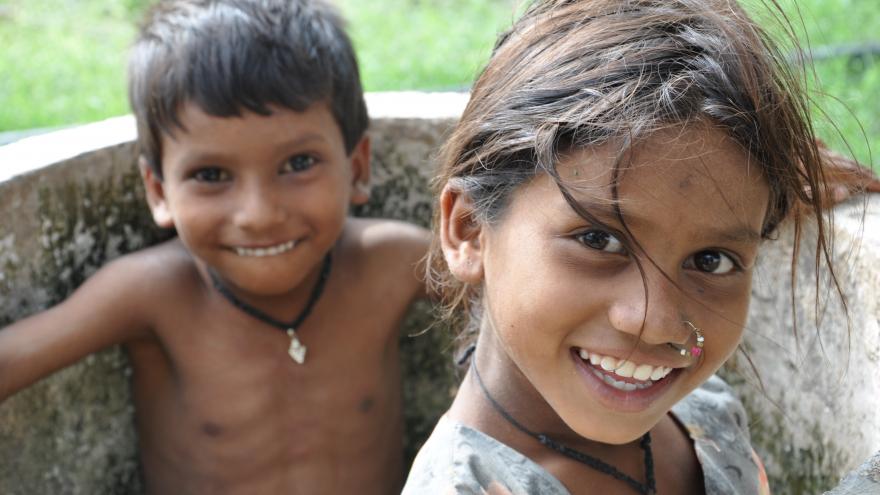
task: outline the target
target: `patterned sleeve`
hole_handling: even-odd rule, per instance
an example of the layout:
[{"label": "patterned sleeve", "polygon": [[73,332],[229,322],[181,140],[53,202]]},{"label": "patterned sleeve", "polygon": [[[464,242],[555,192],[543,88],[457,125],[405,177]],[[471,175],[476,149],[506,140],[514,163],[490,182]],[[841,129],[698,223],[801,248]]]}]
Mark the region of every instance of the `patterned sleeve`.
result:
[{"label": "patterned sleeve", "polygon": [[878,451],[859,468],[845,477],[839,485],[829,492],[825,495],[843,495],[880,494],[880,451]]},{"label": "patterned sleeve", "polygon": [[751,446],[747,417],[743,406],[731,389],[720,377],[713,376],[672,408],[673,415],[682,423],[692,440],[703,471],[706,494],[764,495],[769,492],[769,485],[761,462]]}]

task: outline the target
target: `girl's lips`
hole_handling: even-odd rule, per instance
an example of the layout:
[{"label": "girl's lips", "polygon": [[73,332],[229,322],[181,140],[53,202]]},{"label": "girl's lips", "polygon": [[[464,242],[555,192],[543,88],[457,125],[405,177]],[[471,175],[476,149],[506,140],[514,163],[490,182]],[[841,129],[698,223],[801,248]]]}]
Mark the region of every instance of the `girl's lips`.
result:
[{"label": "girl's lips", "polygon": [[[681,368],[675,368],[664,377],[656,381],[637,382],[631,379],[627,380],[618,377],[613,373],[593,365],[579,357],[577,350],[573,349],[570,354],[579,373],[584,380],[585,384],[598,398],[600,402],[610,409],[632,413],[640,412],[651,406],[663,393],[667,391],[672,382],[681,374]],[[618,388],[624,383],[633,385],[633,390],[622,390]],[[617,382],[618,387],[609,384],[606,380]]]}]

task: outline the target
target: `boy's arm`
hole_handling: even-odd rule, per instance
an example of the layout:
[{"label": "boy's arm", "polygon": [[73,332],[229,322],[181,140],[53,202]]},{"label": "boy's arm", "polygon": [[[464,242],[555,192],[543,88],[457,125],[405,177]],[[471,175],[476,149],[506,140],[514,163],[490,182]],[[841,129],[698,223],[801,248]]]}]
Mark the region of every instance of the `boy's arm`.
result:
[{"label": "boy's arm", "polygon": [[16,322],[0,331],[0,403],[14,393],[53,372],[71,364],[91,353],[111,345],[149,335],[150,327],[144,311],[149,293],[150,268],[139,255],[123,257],[107,265],[91,277],[65,301],[50,309]]}]

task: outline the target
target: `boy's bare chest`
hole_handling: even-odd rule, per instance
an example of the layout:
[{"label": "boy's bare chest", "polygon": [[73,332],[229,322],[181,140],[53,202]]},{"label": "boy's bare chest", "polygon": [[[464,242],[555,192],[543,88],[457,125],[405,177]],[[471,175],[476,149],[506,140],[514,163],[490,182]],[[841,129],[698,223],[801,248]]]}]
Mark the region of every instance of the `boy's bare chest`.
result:
[{"label": "boy's bare chest", "polygon": [[399,465],[400,425],[400,403],[396,329],[399,317],[390,314],[363,320],[342,311],[317,311],[298,335],[308,350],[305,364],[295,363],[288,353],[290,339],[284,332],[231,311],[215,315],[189,311],[191,326],[162,334],[162,352],[142,352],[144,362],[138,363],[138,351],[132,352],[136,369],[150,370],[135,380],[142,434],[161,441],[147,443],[143,448],[156,448],[152,455],[144,451],[146,475],[152,471],[145,459],[156,458],[154,473],[169,472],[184,464],[189,472],[230,485],[259,472],[264,480],[274,479],[284,489],[332,478],[344,465],[352,478],[382,485],[388,469],[378,464]]}]

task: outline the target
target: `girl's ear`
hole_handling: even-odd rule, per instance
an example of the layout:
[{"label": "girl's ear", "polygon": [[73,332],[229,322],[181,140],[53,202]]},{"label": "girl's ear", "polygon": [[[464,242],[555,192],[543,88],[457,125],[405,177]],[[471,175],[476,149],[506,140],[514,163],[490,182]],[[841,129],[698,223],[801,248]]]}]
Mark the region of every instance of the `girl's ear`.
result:
[{"label": "girl's ear", "polygon": [[138,164],[145,189],[147,202],[151,210],[154,221],[160,228],[170,228],[174,227],[173,218],[165,197],[164,186],[161,178],[157,177],[156,173],[143,156],[139,156]]},{"label": "girl's ear", "polygon": [[352,151],[350,158],[352,170],[352,192],[350,202],[355,205],[361,205],[366,203],[369,199],[370,189],[369,185],[370,177],[370,167],[371,149],[369,137],[364,135]]},{"label": "girl's ear", "polygon": [[439,231],[441,246],[447,265],[454,276],[460,281],[471,284],[477,284],[481,282],[483,277],[481,233],[482,235],[482,224],[477,220],[472,200],[465,194],[447,184],[441,193],[439,205],[440,211],[440,227]]}]

